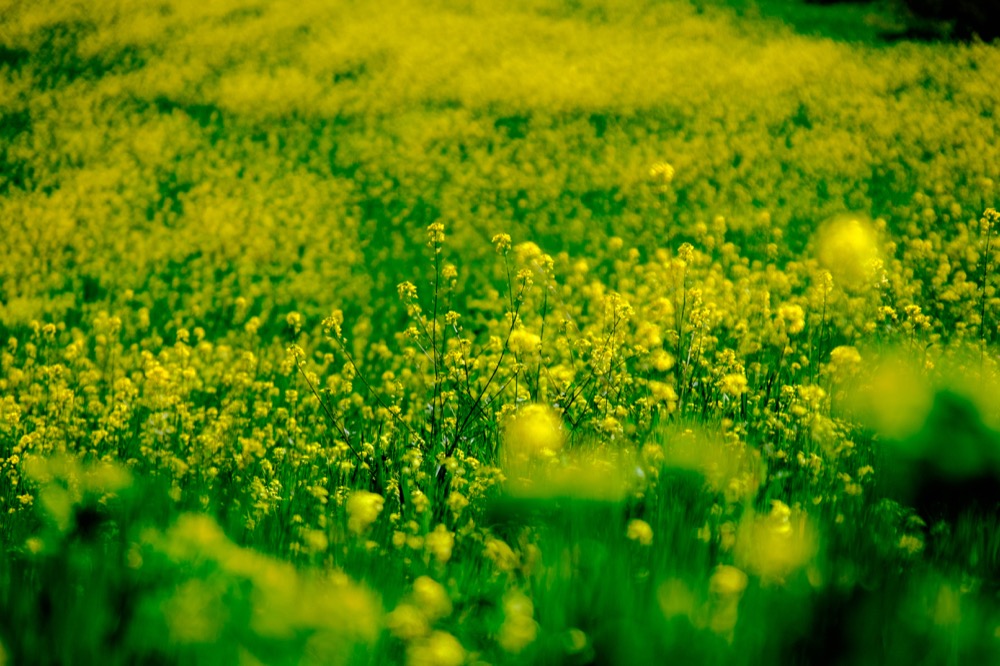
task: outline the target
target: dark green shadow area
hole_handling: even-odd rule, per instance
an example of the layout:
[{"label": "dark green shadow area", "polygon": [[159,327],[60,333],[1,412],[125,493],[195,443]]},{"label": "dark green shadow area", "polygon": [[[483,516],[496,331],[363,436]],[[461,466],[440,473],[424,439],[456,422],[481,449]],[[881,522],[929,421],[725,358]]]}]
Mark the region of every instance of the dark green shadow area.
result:
[{"label": "dark green shadow area", "polygon": [[808,3],[803,0],[702,0],[701,5],[729,6],[738,16],[747,20],[770,20],[780,22],[799,34],[827,38],[846,42],[873,45],[883,45],[905,34],[910,27],[886,2],[840,2],[832,4],[822,4]]}]

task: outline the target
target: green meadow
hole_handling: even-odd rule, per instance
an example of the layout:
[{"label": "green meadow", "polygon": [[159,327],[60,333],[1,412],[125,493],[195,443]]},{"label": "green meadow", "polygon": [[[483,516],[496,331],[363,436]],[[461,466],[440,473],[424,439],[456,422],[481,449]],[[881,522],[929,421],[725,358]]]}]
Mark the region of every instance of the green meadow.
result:
[{"label": "green meadow", "polygon": [[1000,47],[980,40],[911,40],[893,3],[824,5],[746,0],[110,0],[95,2],[0,0],[0,664],[402,664],[420,666],[531,664],[1000,664],[1000,64]]}]

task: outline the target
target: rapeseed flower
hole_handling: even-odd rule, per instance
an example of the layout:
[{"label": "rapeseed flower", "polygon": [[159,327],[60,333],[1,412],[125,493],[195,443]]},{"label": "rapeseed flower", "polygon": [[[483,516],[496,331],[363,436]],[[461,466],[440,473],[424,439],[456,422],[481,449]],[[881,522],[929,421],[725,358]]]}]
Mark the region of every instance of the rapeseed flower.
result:
[{"label": "rapeseed flower", "polygon": [[509,653],[519,653],[535,640],[538,634],[538,625],[534,618],[534,608],[530,599],[521,590],[513,589],[505,594],[503,601],[504,620],[499,632],[498,641],[501,647]]},{"label": "rapeseed flower", "polygon": [[424,538],[424,546],[428,553],[440,564],[446,564],[451,557],[455,541],[455,537],[454,533],[449,531],[444,525],[440,524]]},{"label": "rapeseed flower", "polygon": [[653,164],[649,171],[650,178],[656,183],[661,186],[668,185],[673,179],[675,174],[675,170],[673,166],[666,162],[661,161]]},{"label": "rapeseed flower", "polygon": [[748,381],[745,375],[733,373],[726,375],[720,380],[719,387],[726,395],[737,398],[746,393],[748,385]]},{"label": "rapeseed flower", "polygon": [[783,584],[791,574],[802,568],[813,558],[817,550],[816,535],[805,514],[800,511],[794,511],[779,500],[774,500],[769,514],[761,516],[749,511],[740,522],[736,539],[735,551],[737,562],[767,583]]},{"label": "rapeseed flower", "polygon": [[794,335],[803,331],[805,327],[805,313],[802,307],[796,304],[787,304],[779,307],[777,312],[779,319],[786,325],[788,334]]},{"label": "rapeseed flower", "polygon": [[412,603],[427,617],[428,621],[432,623],[451,614],[452,610],[452,603],[447,591],[440,583],[427,576],[420,576],[413,582]]},{"label": "rapeseed flower", "polygon": [[465,662],[466,652],[461,643],[452,635],[443,631],[434,631],[425,638],[415,640],[407,647],[406,656],[406,666],[459,666]]},{"label": "rapeseed flower", "polygon": [[377,494],[366,491],[354,491],[348,498],[346,505],[348,520],[348,528],[357,535],[362,535],[378,517],[382,510],[385,502],[384,498]]},{"label": "rapeseed flower", "polygon": [[408,602],[403,602],[385,616],[386,626],[393,635],[404,641],[411,641],[430,633],[430,623],[427,617],[419,608]]},{"label": "rapeseed flower", "polygon": [[739,605],[748,582],[748,578],[745,573],[736,567],[725,565],[718,565],[714,571],[709,582],[708,627],[711,631],[724,637],[727,641],[732,642],[734,630],[739,618]]},{"label": "rapeseed flower", "polygon": [[832,275],[836,283],[849,288],[855,289],[872,282],[879,264],[881,255],[877,235],[871,224],[856,216],[841,216],[831,220],[821,227],[816,238],[817,255],[820,262]]},{"label": "rapeseed flower", "polygon": [[495,537],[488,537],[484,544],[484,553],[495,565],[499,571],[508,573],[516,569],[519,563],[519,558],[507,543]]},{"label": "rapeseed flower", "polygon": [[508,343],[510,350],[516,354],[528,354],[535,353],[540,349],[541,343],[541,337],[522,328],[517,328],[511,334]]},{"label": "rapeseed flower", "polygon": [[643,546],[648,546],[652,544],[653,538],[653,531],[648,523],[640,519],[633,519],[628,523],[626,535],[628,539],[634,541]]},{"label": "rapeseed flower", "polygon": [[504,442],[507,455],[517,459],[525,459],[553,455],[562,449],[564,437],[561,420],[557,412],[545,405],[535,404],[523,408],[513,417],[508,420],[504,435]]}]

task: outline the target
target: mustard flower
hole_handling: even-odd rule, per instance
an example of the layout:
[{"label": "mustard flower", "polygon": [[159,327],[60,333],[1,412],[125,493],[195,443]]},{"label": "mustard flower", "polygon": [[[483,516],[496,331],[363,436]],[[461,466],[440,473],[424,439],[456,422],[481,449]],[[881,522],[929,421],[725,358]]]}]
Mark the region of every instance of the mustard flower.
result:
[{"label": "mustard flower", "polygon": [[509,653],[519,653],[536,639],[539,627],[533,617],[534,608],[530,599],[522,591],[514,589],[508,592],[504,597],[503,606],[505,618],[500,630],[498,641],[502,648]]},{"label": "mustard flower", "polygon": [[651,526],[646,522],[640,519],[632,519],[627,526],[627,538],[636,542],[643,546],[647,546],[651,545],[653,538],[653,532]]},{"label": "mustard flower", "polygon": [[466,653],[460,642],[449,633],[441,631],[434,631],[428,636],[411,644],[407,650],[407,666],[459,666],[466,660]]},{"label": "mustard flower", "polygon": [[455,535],[451,532],[443,525],[439,524],[436,528],[425,537],[424,544],[427,551],[441,564],[446,563],[451,557],[455,539]]},{"label": "mustard flower", "polygon": [[747,391],[748,381],[745,375],[738,373],[732,373],[724,376],[719,383],[719,388],[726,394],[735,398],[742,396]]},{"label": "mustard flower", "polygon": [[438,582],[427,576],[422,576],[414,580],[412,596],[413,603],[425,616],[431,622],[446,617],[452,613],[452,602],[445,588]]},{"label": "mustard flower", "polygon": [[354,491],[347,500],[348,528],[357,535],[363,534],[376,519],[382,510],[385,501],[383,497],[377,494],[366,491]]},{"label": "mustard flower", "polygon": [[563,447],[563,437],[561,419],[555,411],[544,405],[534,404],[521,409],[508,423],[505,433],[504,442],[508,453],[517,457],[529,457],[557,452]]}]

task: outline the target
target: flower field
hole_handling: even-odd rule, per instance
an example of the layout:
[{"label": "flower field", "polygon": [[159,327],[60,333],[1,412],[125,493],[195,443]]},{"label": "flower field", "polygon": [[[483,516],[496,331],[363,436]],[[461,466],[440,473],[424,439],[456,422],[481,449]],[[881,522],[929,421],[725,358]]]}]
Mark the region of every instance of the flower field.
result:
[{"label": "flower field", "polygon": [[20,664],[873,664],[1000,664],[1000,47],[982,42],[879,41],[883,7],[784,6],[781,22],[768,2],[705,0],[300,0],[0,1],[0,663]]}]

